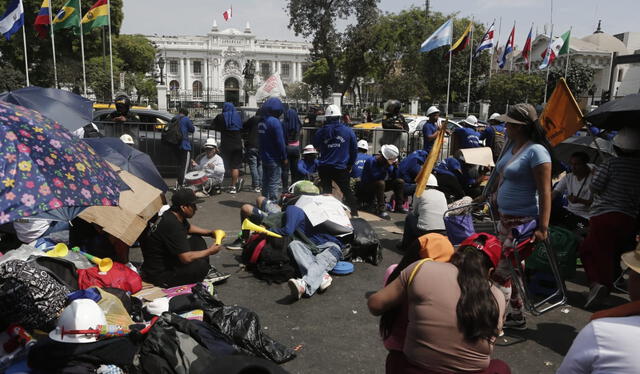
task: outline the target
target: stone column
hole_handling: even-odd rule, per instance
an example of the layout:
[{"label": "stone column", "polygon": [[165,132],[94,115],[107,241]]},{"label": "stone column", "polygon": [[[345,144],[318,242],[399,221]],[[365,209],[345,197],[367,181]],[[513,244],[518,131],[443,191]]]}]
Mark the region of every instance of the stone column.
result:
[{"label": "stone column", "polygon": [[186,81],[185,77],[185,73],[184,58],[180,58],[180,88],[181,90],[185,90],[186,89],[186,85],[185,81]]},{"label": "stone column", "polygon": [[165,85],[158,85],[157,88],[158,109],[158,110],[162,110],[166,111],[167,109],[167,86]]},{"label": "stone column", "polygon": [[418,113],[418,108],[419,104],[418,99],[412,99],[411,102],[410,110],[410,114],[415,115],[419,114]]},{"label": "stone column", "polygon": [[271,74],[275,73],[277,70],[275,69],[277,69],[276,65],[276,61],[272,61],[272,69]]},{"label": "stone column", "polygon": [[204,81],[203,85],[205,93],[204,94],[206,98],[206,92],[208,92],[209,88],[209,72],[208,67],[209,69],[208,57],[204,59]]},{"label": "stone column", "polygon": [[299,80],[302,81],[303,79],[302,63],[300,61],[298,64],[298,72]]},{"label": "stone column", "polygon": [[191,78],[191,69],[192,69],[191,65],[191,61],[189,58],[185,58],[185,69],[186,73],[185,74],[186,80],[185,85],[186,85],[185,89],[192,91]]}]

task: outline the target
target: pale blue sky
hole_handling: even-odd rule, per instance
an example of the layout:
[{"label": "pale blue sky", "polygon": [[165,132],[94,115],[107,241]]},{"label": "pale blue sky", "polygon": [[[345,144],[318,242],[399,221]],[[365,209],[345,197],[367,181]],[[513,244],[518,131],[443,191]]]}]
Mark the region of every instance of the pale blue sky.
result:
[{"label": "pale blue sky", "polygon": [[[180,0],[125,0],[124,10],[125,16],[122,32],[167,35],[202,35],[209,31],[215,17],[221,30],[230,27],[244,29],[246,22],[250,22],[253,32],[261,38],[288,40],[295,40],[294,33],[287,29],[288,17],[284,9],[286,2],[282,0]],[[551,0],[431,0],[431,9],[445,13],[459,12],[461,16],[473,16],[482,23],[489,24],[495,17],[497,26],[502,16],[502,35],[500,39],[504,41],[515,20],[516,23],[516,44],[522,46],[532,22],[542,32],[546,23],[550,25],[550,13]],[[573,37],[582,37],[594,32],[598,19],[602,19],[604,31],[613,34],[629,31],[640,31],[637,20],[640,9],[640,0],[610,0],[606,1],[586,0],[553,0],[553,7],[554,34],[559,34],[573,26]],[[424,7],[424,1],[410,0],[382,0],[379,6],[383,11],[395,12],[414,6]],[[221,14],[232,4],[234,13],[231,21],[225,22]]]}]

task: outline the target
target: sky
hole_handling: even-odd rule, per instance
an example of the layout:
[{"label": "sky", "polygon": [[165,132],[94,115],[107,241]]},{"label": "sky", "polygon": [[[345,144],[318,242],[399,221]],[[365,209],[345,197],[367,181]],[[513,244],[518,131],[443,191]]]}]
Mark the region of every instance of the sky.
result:
[{"label": "sky", "polygon": [[[630,31],[640,31],[640,26],[637,22],[637,16],[640,12],[640,0],[611,0],[605,1],[586,0],[431,0],[431,10],[447,14],[457,12],[463,17],[473,16],[477,21],[489,25],[495,18],[497,31],[501,20],[501,45],[516,22],[516,44],[522,47],[533,21],[534,35],[536,27],[541,34],[546,26],[551,25],[551,5],[553,1],[554,35],[558,35],[573,27],[572,37],[583,37],[595,31],[599,19],[601,19],[603,32],[614,34]],[[254,33],[260,38],[283,40],[300,40],[287,27],[289,19],[285,10],[286,0],[182,0],[178,2],[174,0],[124,0],[124,20],[121,33],[128,34],[138,33],[148,35],[204,35],[210,30],[215,18],[221,30],[230,27],[243,30],[248,21]],[[381,0],[378,7],[385,12],[395,12],[415,6],[424,9],[425,1],[407,0]],[[234,7],[232,20],[224,21],[222,14],[228,7]]]}]

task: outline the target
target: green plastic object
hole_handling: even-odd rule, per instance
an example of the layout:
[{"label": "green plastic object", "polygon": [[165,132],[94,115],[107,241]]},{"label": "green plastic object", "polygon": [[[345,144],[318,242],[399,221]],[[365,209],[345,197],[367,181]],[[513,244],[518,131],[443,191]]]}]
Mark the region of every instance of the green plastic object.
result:
[{"label": "green plastic object", "polygon": [[[549,234],[550,242],[556,253],[561,275],[564,280],[574,278],[576,271],[576,263],[578,240],[577,236],[572,232],[563,228],[552,225],[549,229]],[[545,248],[542,244],[538,244],[532,254],[525,260],[526,269],[529,270],[551,273],[551,270]]]}]

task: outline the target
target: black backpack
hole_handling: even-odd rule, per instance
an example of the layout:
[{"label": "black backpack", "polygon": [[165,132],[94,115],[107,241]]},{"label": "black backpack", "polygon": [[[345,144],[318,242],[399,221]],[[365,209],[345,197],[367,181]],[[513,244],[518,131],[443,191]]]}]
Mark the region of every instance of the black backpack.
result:
[{"label": "black backpack", "polygon": [[173,145],[179,145],[182,140],[182,133],[180,129],[180,121],[183,116],[181,115],[175,115],[171,120],[162,130],[161,138],[162,142]]},{"label": "black backpack", "polygon": [[248,270],[252,271],[256,277],[269,283],[283,283],[288,281],[288,279],[295,278],[297,273],[294,263],[290,258],[287,251],[289,241],[288,237],[280,238],[269,237],[264,234],[253,234],[243,247],[242,256],[242,260],[246,265]]},{"label": "black backpack", "polygon": [[367,221],[361,218],[353,218],[351,221],[353,228],[353,234],[346,238],[350,244],[350,249],[347,253],[343,254],[344,261],[359,258],[374,265],[377,265],[381,263],[383,258],[381,245],[378,237],[375,231]]}]

